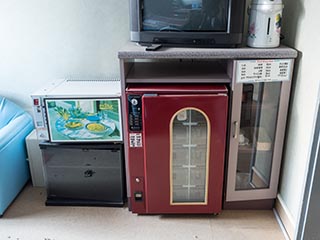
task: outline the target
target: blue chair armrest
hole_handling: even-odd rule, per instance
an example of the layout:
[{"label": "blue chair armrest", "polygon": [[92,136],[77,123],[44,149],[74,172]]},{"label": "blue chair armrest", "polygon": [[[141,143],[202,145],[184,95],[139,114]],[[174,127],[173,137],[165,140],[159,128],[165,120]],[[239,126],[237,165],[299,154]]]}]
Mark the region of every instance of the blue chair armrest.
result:
[{"label": "blue chair armrest", "polygon": [[0,129],[0,153],[4,148],[5,150],[6,145],[10,143],[15,136],[22,132],[26,132],[26,136],[33,128],[33,124],[31,116],[27,113],[23,113],[18,116],[10,121],[7,125]]}]

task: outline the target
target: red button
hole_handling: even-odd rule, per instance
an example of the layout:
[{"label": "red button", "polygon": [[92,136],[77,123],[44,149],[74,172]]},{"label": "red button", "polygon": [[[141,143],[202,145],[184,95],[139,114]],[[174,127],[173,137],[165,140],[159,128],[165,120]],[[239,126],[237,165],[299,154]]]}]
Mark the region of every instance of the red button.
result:
[{"label": "red button", "polygon": [[39,104],[39,99],[33,99],[34,105],[38,106]]}]

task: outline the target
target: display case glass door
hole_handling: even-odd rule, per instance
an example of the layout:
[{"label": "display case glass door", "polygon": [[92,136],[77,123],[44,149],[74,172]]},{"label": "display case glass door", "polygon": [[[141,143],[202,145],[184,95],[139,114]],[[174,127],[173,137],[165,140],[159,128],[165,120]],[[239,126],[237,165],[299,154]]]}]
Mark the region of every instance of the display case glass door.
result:
[{"label": "display case glass door", "polygon": [[230,146],[228,168],[227,194],[226,201],[238,201],[275,198],[277,187],[282,150],[286,111],[287,109],[287,99],[284,95],[288,94],[289,82],[258,82],[252,83],[235,84],[233,100],[233,109],[231,119]]}]

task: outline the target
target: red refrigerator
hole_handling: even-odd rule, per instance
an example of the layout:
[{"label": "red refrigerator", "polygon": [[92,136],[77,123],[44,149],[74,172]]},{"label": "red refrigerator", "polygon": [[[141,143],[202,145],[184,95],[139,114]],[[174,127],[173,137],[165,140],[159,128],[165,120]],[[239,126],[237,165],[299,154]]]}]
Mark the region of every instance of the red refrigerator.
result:
[{"label": "red refrigerator", "polygon": [[128,134],[127,138],[128,164],[130,188],[129,204],[132,212],[140,214],[194,213],[220,213],[222,205],[223,179],[224,168],[228,99],[228,89],[223,85],[187,85],[135,84],[127,86],[126,93],[126,100]]}]

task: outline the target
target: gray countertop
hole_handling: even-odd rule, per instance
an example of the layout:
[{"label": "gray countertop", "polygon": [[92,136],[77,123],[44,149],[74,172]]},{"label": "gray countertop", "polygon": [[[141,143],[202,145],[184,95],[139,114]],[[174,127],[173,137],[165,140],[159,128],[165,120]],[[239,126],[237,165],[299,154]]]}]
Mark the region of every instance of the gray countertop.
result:
[{"label": "gray countertop", "polygon": [[277,48],[251,48],[247,47],[231,48],[187,48],[167,47],[163,47],[155,51],[145,51],[146,47],[143,47],[135,43],[130,42],[119,51],[118,54],[119,59],[191,59],[257,59],[266,59],[283,58],[281,59],[296,58],[298,53],[295,49],[282,45]]}]

